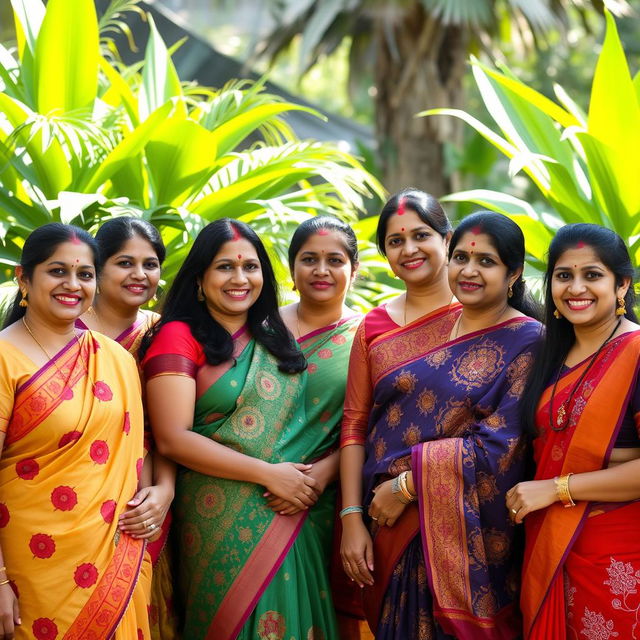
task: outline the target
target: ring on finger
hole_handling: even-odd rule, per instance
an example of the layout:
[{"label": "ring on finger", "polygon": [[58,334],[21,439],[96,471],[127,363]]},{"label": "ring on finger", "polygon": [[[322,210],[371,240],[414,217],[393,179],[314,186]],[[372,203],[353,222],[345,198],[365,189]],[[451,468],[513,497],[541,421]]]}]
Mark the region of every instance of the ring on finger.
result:
[{"label": "ring on finger", "polygon": [[146,529],[147,527],[147,520],[145,519],[142,524],[143,529]]},{"label": "ring on finger", "polygon": [[148,525],[147,528],[150,531],[154,531],[156,528],[157,530],[158,525],[154,524],[156,523],[152,523]]},{"label": "ring on finger", "polygon": [[512,508],[511,511],[512,514],[515,515],[518,513],[518,510],[514,508]]},{"label": "ring on finger", "polygon": [[378,518],[374,516],[371,516],[371,519],[375,521],[378,521]]}]

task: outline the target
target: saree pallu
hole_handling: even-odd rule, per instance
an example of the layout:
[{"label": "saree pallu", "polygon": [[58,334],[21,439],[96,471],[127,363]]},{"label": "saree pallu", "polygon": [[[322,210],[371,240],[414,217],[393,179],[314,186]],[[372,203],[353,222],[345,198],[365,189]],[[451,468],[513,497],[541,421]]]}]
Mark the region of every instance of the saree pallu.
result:
[{"label": "saree pallu", "polygon": [[[160,538],[147,544],[147,551],[150,557],[153,569],[149,610],[149,621],[152,640],[174,640],[178,637],[177,630],[178,623],[174,605],[174,597],[171,547],[168,543],[172,517],[170,510],[161,526]],[[115,340],[137,359],[139,347],[145,334],[160,318],[159,314],[147,311],[141,311],[133,324],[119,335]],[[150,431],[146,427],[145,432],[145,451],[152,450],[152,441]]]},{"label": "saree pallu", "polygon": [[[290,516],[279,516],[266,506],[263,488],[252,483],[222,479],[181,468],[178,474],[174,507],[174,523],[178,539],[179,583],[185,610],[184,638],[216,640],[284,638],[298,640],[336,637],[335,621],[327,575],[327,563],[336,492],[330,487],[312,509]],[[279,372],[275,358],[251,339],[233,362],[216,367],[202,366],[198,374],[211,379],[213,383],[196,398],[193,431],[248,455],[273,463],[289,461],[312,461],[324,453],[330,445],[325,423],[309,424],[306,418],[305,384],[308,374],[287,375]],[[145,366],[145,373],[151,367],[158,371],[163,369],[162,358],[168,358],[164,372],[176,371],[176,355],[155,355]]]},{"label": "saree pallu", "polygon": [[[578,501],[575,507],[568,509],[557,503],[526,516],[526,542],[521,605],[527,638],[563,640],[567,638],[636,638],[640,632],[636,628],[640,607],[636,594],[640,573],[640,527],[638,503],[600,504]],[[540,400],[536,420],[540,434],[534,441],[536,479],[547,479],[568,473],[582,473],[606,468],[631,397],[637,385],[640,360],[640,332],[630,332],[612,340],[597,357],[578,390],[572,391],[590,362],[586,360],[560,375],[551,408],[552,387],[547,388]],[[569,401],[572,392],[574,396],[568,409],[568,423],[563,431],[555,431],[549,428],[550,415],[555,421],[557,410]]]},{"label": "saree pallu", "polygon": [[[540,324],[528,318],[517,318],[449,342],[448,337],[459,311],[422,319],[372,341],[371,353],[394,354],[394,362],[383,368],[375,381],[373,409],[370,416],[364,468],[365,504],[370,504],[376,485],[411,468],[419,503],[409,506],[393,528],[373,526],[377,585],[366,592],[368,618],[378,640],[458,637],[462,640],[505,640],[520,637],[521,628],[517,607],[519,565],[514,546],[514,529],[505,504],[505,492],[522,478],[524,445],[519,415],[519,402],[540,334]],[[415,332],[422,330],[423,340],[415,340]]]},{"label": "saree pallu", "polygon": [[0,410],[8,419],[4,448],[0,462],[0,541],[9,575],[18,596],[22,625],[16,628],[16,639],[106,640],[113,637],[125,640],[150,639],[147,616],[150,568],[144,558],[145,543],[118,531],[118,518],[136,491],[143,455],[143,424],[138,373],[132,357],[111,341],[88,331],[70,343],[33,375],[34,364],[10,344],[2,341],[0,372],[3,382],[2,405],[6,404],[6,386],[14,385],[15,396]]}]

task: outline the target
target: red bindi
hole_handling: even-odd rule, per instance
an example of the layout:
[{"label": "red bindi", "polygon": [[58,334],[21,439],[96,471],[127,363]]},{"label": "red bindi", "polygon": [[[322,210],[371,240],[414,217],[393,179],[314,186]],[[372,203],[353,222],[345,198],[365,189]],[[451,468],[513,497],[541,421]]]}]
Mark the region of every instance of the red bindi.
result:
[{"label": "red bindi", "polygon": [[317,231],[317,235],[321,236],[325,236],[329,235],[329,230],[325,228],[322,228]]},{"label": "red bindi", "polygon": [[478,225],[471,228],[470,231],[473,235],[478,235],[482,233],[482,230],[480,226]]},{"label": "red bindi", "polygon": [[239,260],[242,259],[242,255],[240,254],[238,254],[237,257]]},{"label": "red bindi", "polygon": [[476,245],[475,241],[472,241],[471,244],[472,247]]},{"label": "red bindi", "polygon": [[404,232],[405,230],[404,226],[402,229],[401,227],[401,231]]},{"label": "red bindi", "polygon": [[400,199],[397,210],[397,215],[401,216],[405,214],[406,200],[404,197]]}]

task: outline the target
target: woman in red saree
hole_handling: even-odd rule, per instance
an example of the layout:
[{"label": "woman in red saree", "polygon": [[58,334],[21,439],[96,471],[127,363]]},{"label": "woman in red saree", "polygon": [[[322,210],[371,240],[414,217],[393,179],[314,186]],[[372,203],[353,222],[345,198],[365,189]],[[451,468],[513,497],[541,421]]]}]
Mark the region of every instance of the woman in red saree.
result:
[{"label": "woman in red saree", "polygon": [[[77,327],[99,332],[115,340],[137,359],[138,351],[143,336],[159,319],[159,314],[141,308],[155,296],[166,251],[158,230],[147,221],[139,218],[123,216],[108,220],[101,226],[96,235],[101,264],[97,292],[92,305],[76,323]],[[121,516],[121,529],[134,534],[139,522],[146,522],[148,528],[141,537],[149,542],[147,547],[153,567],[152,589],[149,614],[152,640],[172,640],[177,637],[177,622],[173,607],[173,582],[167,543],[171,518],[168,510],[174,495],[175,465],[164,458],[155,450],[146,456],[142,475],[144,488],[133,497],[129,504],[132,508]],[[147,432],[145,440],[145,451],[149,451],[151,440]]]},{"label": "woman in red saree", "polygon": [[[150,640],[147,611],[151,566],[145,559],[145,541],[119,530],[118,519],[137,489],[143,454],[143,425],[138,372],[133,358],[116,344],[97,333],[74,329],[75,320],[90,304],[95,291],[97,246],[86,231],[56,223],[40,227],[27,238],[16,274],[20,290],[0,337],[0,542],[0,614],[5,638],[36,639]],[[144,523],[134,530],[138,537],[145,532]]]},{"label": "woman in red saree", "polygon": [[[342,440],[343,452],[355,448],[364,459],[362,478],[343,474],[344,516],[355,521],[344,527],[343,554],[347,573],[365,587],[365,610],[376,640],[463,639],[506,640],[519,637],[521,630],[517,606],[519,563],[514,548],[514,532],[503,498],[513,479],[523,477],[523,435],[519,418],[519,401],[541,325],[528,316],[536,312],[523,283],[524,238],[517,225],[502,215],[482,211],[465,219],[454,233],[449,246],[449,285],[462,305],[434,311],[403,326],[385,326],[379,309],[368,314],[355,340],[350,367]],[[403,226],[406,214],[394,226],[388,225],[385,247]],[[415,265],[421,254],[401,255],[399,259]],[[354,403],[364,395],[368,403]],[[372,544],[366,524],[374,535]]]},{"label": "woman in red saree", "polygon": [[518,484],[509,491],[507,503],[516,522],[525,522],[526,542],[521,603],[526,638],[542,640],[631,639],[640,637],[638,622],[640,615],[640,479],[640,393],[638,383],[640,359],[640,331],[634,313],[633,268],[623,241],[613,232],[597,225],[573,224],[559,229],[550,246],[546,278],[547,332],[523,400],[525,421],[534,434],[535,480]]}]

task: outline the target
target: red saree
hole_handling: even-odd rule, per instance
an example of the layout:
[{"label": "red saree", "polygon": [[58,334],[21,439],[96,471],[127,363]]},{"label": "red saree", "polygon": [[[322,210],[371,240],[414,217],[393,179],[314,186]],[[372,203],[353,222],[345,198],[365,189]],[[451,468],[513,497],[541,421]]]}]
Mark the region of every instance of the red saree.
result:
[{"label": "red saree", "polygon": [[[640,506],[639,502],[600,504],[579,501],[575,507],[566,509],[559,502],[526,517],[526,543],[521,602],[524,619],[525,637],[538,640],[586,639],[635,638],[640,606],[636,593],[640,584]],[[547,388],[539,403],[537,420],[540,436],[533,442],[537,467],[536,479],[546,479],[571,472],[582,473],[605,468],[636,386],[640,359],[640,332],[631,332],[616,338],[598,356],[573,400],[569,423],[563,432],[549,429],[549,419],[568,398],[588,364],[588,360],[566,371],[559,379],[552,407],[550,407],[551,388]]]}]

